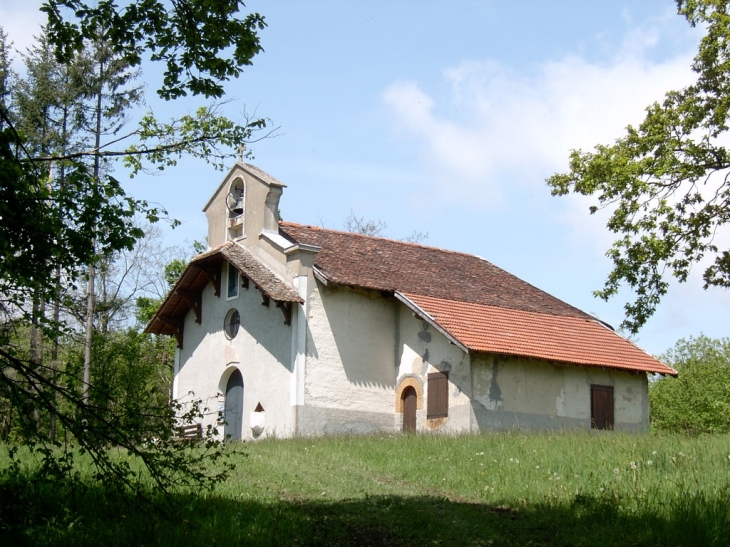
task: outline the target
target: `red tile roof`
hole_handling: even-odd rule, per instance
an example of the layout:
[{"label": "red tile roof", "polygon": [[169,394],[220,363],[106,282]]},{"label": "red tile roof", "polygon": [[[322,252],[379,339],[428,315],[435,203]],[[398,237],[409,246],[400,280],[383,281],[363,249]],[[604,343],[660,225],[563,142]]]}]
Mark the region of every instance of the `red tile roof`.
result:
[{"label": "red tile roof", "polygon": [[559,316],[442,299],[416,294],[404,294],[404,296],[431,317],[440,326],[470,350],[501,354],[538,358],[567,363],[675,375],[676,372],[596,320],[589,318]]},{"label": "red tile roof", "polygon": [[404,242],[283,222],[280,227],[282,233],[294,242],[317,245],[322,249],[315,257],[314,265],[329,282],[391,292],[414,293],[453,300],[535,312],[589,318],[586,313],[533,286],[478,256]]},{"label": "red tile roof", "polygon": [[329,283],[346,285],[402,294],[427,314],[440,327],[469,350],[529,357],[582,365],[597,366],[644,372],[676,375],[675,371],[649,355],[591,316],[529,284],[477,256],[404,242],[283,222],[280,231],[293,242],[319,246],[322,250],[315,256],[314,265]]}]

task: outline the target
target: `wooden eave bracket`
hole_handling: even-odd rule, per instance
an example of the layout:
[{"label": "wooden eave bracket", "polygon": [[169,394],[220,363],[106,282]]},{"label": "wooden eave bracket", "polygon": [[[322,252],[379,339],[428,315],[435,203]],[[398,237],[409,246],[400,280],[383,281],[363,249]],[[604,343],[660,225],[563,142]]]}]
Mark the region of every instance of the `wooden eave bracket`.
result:
[{"label": "wooden eave bracket", "polygon": [[175,294],[179,295],[190,307],[196,315],[196,323],[201,324],[202,318],[202,294],[198,292],[181,289],[176,289]]},{"label": "wooden eave bracket", "polygon": [[196,265],[196,267],[204,273],[207,277],[209,281],[213,283],[215,294],[216,297],[220,297],[221,287],[221,269],[219,264],[217,265]]},{"label": "wooden eave bracket", "polygon": [[246,289],[249,289],[249,278],[245,274],[241,274],[241,279],[242,287]]},{"label": "wooden eave bracket", "polygon": [[[284,321],[285,325],[291,325],[292,307],[292,302],[284,301],[280,301],[273,299],[275,303],[277,308],[281,310],[284,316]],[[262,297],[262,306],[269,307],[272,299],[261,287],[254,283],[255,287],[260,293]]]},{"label": "wooden eave bracket", "polygon": [[281,310],[284,316],[284,321],[285,325],[291,325],[292,303],[287,301],[277,301],[275,306]]},{"label": "wooden eave bracket", "polygon": [[262,299],[262,306],[264,306],[269,307],[270,303],[270,296],[267,294],[265,292],[260,286],[256,285],[256,287],[259,291],[261,293]]},{"label": "wooden eave bracket", "polygon": [[177,347],[182,350],[183,347],[184,319],[179,318],[167,317],[157,317],[161,322],[173,330],[173,334],[177,341]]}]

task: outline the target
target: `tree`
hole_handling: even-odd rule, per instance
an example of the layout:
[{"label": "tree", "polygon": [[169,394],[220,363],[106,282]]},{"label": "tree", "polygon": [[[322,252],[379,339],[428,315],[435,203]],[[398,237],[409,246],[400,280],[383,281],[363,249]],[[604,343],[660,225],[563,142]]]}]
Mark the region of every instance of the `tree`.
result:
[{"label": "tree", "polygon": [[[165,253],[152,253],[156,259],[153,264],[154,272],[158,273],[150,282],[151,288],[145,296],[137,296],[135,300],[135,317],[137,321],[137,326],[142,329],[149,323],[162,304],[165,297],[183,274],[189,262],[190,254],[179,248],[168,248]],[[193,255],[200,254],[208,248],[202,241],[194,240],[191,246]]]},{"label": "tree", "polygon": [[[387,228],[387,223],[381,220],[371,220],[364,217],[357,217],[352,210],[343,223],[345,231],[358,234],[376,237],[387,237],[385,231]],[[403,241],[418,244],[423,243],[429,236],[428,232],[415,230],[410,234],[400,240]]]},{"label": "tree", "polygon": [[552,175],[547,181],[554,195],[564,195],[572,192],[596,197],[597,203],[590,207],[591,214],[606,206],[612,211],[606,227],[618,236],[606,255],[614,262],[603,288],[594,294],[604,299],[615,296],[624,283],[635,292],[635,300],[625,305],[626,318],[622,326],[635,334],[653,313],[668,289],[671,277],[685,283],[693,266],[704,260],[703,287],[730,287],[730,249],[720,246],[720,235],[730,222],[730,153],[726,147],[730,106],[730,17],[728,0],[677,0],[678,11],[691,25],[707,29],[691,68],[698,74],[695,83],[681,90],[668,92],[661,104],[655,103],[647,108],[645,120],[637,127],[628,126],[626,135],[611,145],[598,145],[593,152],[571,151],[569,173]]},{"label": "tree", "polygon": [[352,210],[350,214],[345,220],[343,224],[345,231],[369,236],[380,237],[384,237],[384,232],[388,224],[381,220],[376,221],[366,219],[363,217],[357,217]]},{"label": "tree", "polygon": [[[78,149],[69,147],[67,138],[56,149],[40,150],[16,125],[12,108],[3,97],[0,111],[0,303],[0,397],[15,414],[20,437],[41,455],[43,477],[73,479],[74,454],[89,453],[103,483],[143,493],[138,473],[126,460],[112,457],[108,448],[120,447],[141,460],[156,485],[166,491],[175,485],[210,484],[222,478],[225,468],[202,465],[208,458],[222,455],[211,441],[204,450],[186,451],[172,441],[175,410],[167,404],[143,411],[135,399],[120,391],[120,399],[97,405],[99,397],[85,398],[79,390],[79,371],[68,365],[53,375],[46,364],[25,353],[13,334],[35,316],[32,301],[55,302],[84,279],[87,265],[104,256],[132,249],[143,233],[138,224],[140,216],[155,223],[165,212],[127,195],[112,172],[95,167],[104,158],[123,158],[135,174],[149,165],[161,168],[174,164],[178,156],[187,155],[220,162],[266,124],[264,120],[244,120],[243,126],[219,115],[214,107],[201,107],[196,113],[161,123],[148,113],[135,131]],[[168,101],[189,94],[214,99],[224,96],[223,82],[239,75],[261,49],[257,32],[266,25],[260,15],[237,16],[243,4],[236,0],[148,0],[119,5],[113,0],[90,3],[76,0],[49,0],[41,7],[48,15],[48,41],[55,49],[56,61],[66,68],[77,62],[82,51],[101,38],[119,62],[133,68],[146,56],[165,63],[166,72],[157,93]],[[72,334],[70,323],[62,317],[42,315],[37,325],[46,337],[54,339]],[[40,411],[55,418],[69,442],[57,444],[31,418]],[[180,420],[195,420],[201,409],[194,408]],[[62,177],[50,177],[51,165],[61,166]],[[114,350],[100,355],[116,355]]]},{"label": "tree", "polygon": [[678,377],[665,377],[651,384],[650,391],[650,400],[652,427],[661,430],[684,432],[695,434],[704,433],[723,433],[730,432],[730,338],[714,339],[701,335],[699,337],[679,340],[672,349],[659,358],[680,372]]},{"label": "tree", "polygon": [[[6,32],[0,26],[0,110],[8,110],[8,106],[9,98],[13,84],[14,76],[11,66],[12,62],[11,53],[11,48],[12,44],[8,40]],[[0,117],[0,131],[4,130],[4,121]]]}]

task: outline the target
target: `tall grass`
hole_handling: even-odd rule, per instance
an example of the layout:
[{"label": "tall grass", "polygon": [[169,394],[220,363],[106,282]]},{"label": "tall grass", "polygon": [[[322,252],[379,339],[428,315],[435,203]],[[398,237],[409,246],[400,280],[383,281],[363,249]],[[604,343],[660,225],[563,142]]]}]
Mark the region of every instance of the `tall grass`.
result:
[{"label": "tall grass", "polygon": [[15,519],[0,532],[30,544],[87,545],[97,544],[194,545],[528,545],[695,545],[724,546],[730,544],[730,435],[689,438],[683,436],[568,433],[504,433],[457,437],[396,435],[269,440],[232,447],[237,468],[229,480],[210,492],[181,493],[163,516],[130,498],[112,496],[89,477],[85,492],[69,492],[61,486],[34,481],[30,465],[24,477],[4,477],[0,492],[43,509],[29,516],[27,525]]}]

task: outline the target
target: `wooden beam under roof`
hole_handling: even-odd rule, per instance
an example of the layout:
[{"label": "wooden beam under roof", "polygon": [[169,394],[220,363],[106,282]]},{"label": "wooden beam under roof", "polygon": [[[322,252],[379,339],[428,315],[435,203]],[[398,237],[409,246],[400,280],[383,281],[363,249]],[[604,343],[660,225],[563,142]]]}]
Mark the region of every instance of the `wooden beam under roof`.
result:
[{"label": "wooden beam under roof", "polygon": [[202,292],[180,289],[176,289],[174,292],[182,298],[188,304],[195,314],[196,318],[196,323],[201,324],[202,318]]},{"label": "wooden beam under roof", "polygon": [[178,342],[177,346],[180,350],[183,348],[184,326],[184,318],[179,318],[163,316],[159,316],[157,319],[167,326],[173,330],[173,334]]}]

